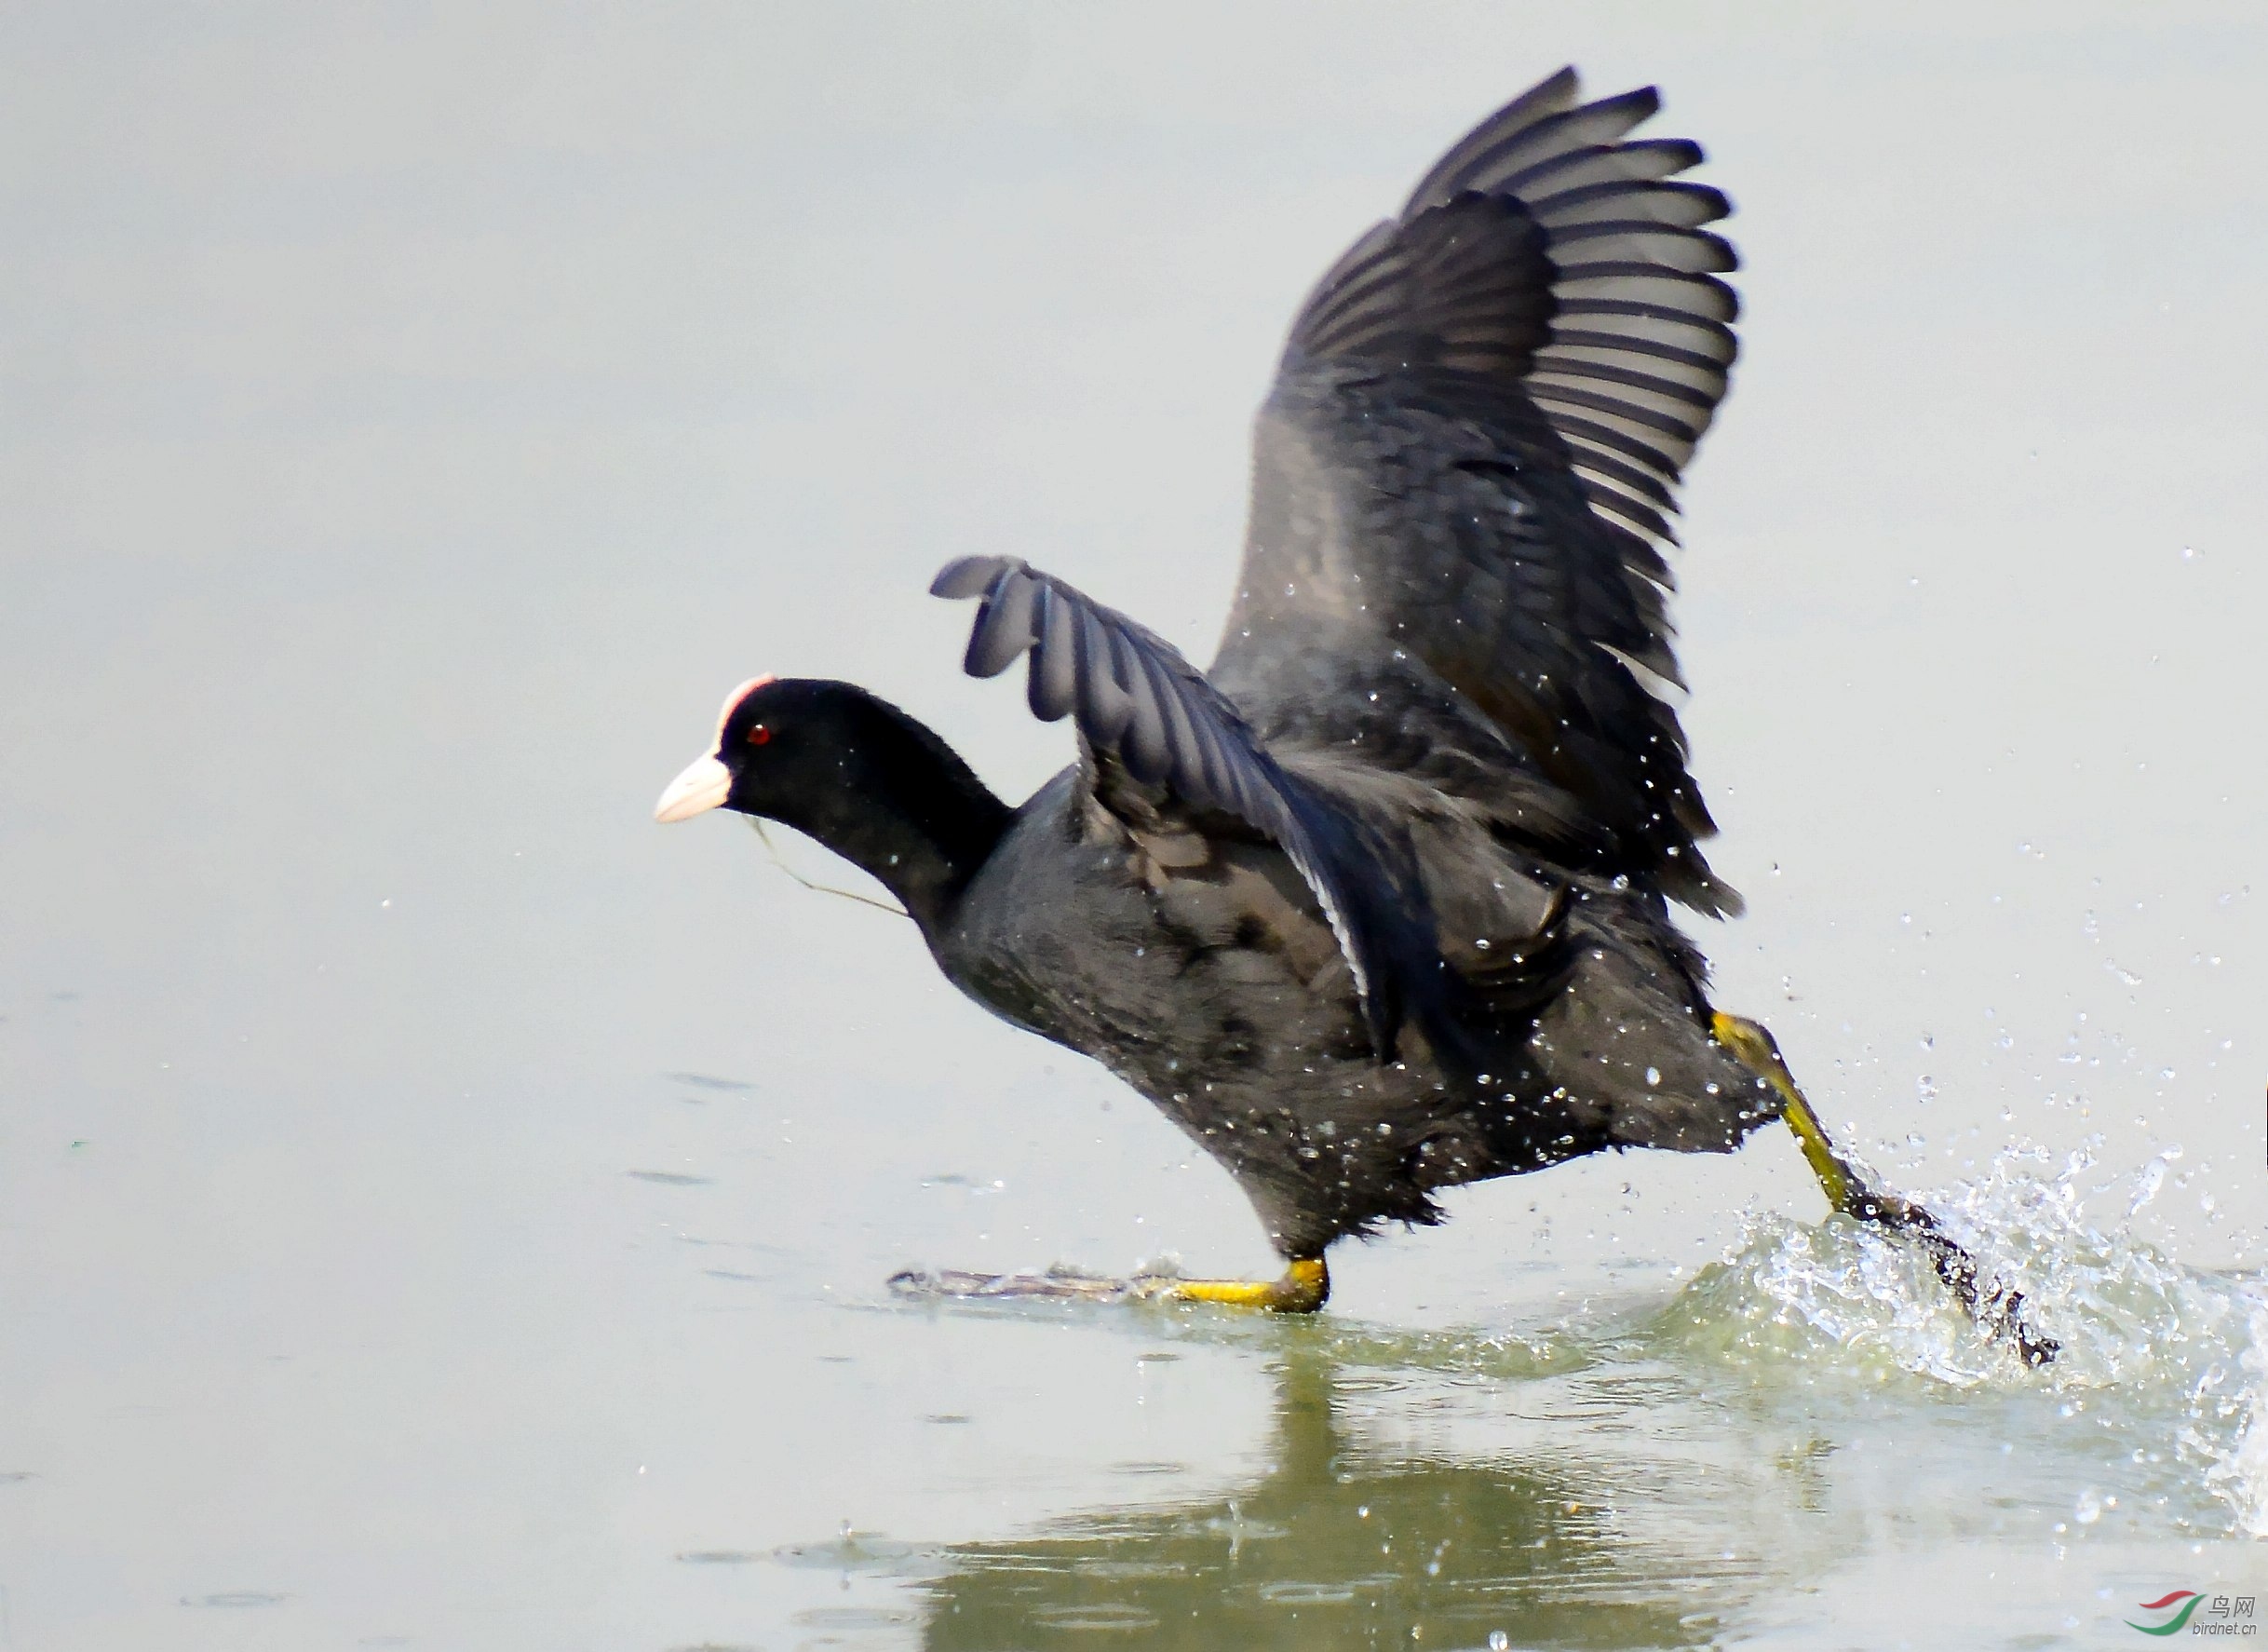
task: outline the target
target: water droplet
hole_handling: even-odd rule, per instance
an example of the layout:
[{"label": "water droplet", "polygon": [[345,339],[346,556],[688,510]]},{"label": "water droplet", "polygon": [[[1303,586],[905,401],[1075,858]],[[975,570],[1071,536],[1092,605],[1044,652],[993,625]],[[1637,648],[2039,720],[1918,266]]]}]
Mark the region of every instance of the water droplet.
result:
[{"label": "water droplet", "polygon": [[1650,1065],[1645,1071],[1644,1077],[1646,1084],[1650,1087],[1658,1087],[1661,1077],[1658,1068]]},{"label": "water droplet", "polygon": [[2127,1213],[2129,1217],[2133,1216],[2156,1197],[2162,1186],[2167,1171],[2167,1158],[2162,1155],[2150,1161],[2137,1176],[2135,1190],[2130,1199]]}]

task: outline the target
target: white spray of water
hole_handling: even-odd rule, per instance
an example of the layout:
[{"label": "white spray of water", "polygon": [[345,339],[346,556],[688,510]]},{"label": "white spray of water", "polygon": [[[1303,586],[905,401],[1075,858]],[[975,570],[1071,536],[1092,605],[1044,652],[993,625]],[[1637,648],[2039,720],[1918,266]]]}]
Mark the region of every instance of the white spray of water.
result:
[{"label": "white spray of water", "polygon": [[2251,1345],[2243,1357],[2244,1368],[2250,1374],[2251,1411],[2239,1440],[2226,1456],[2207,1469],[2206,1483],[2234,1508],[2239,1529],[2253,1537],[2268,1538],[2268,1295],[2255,1301],[2251,1320]]},{"label": "white spray of water", "polygon": [[[1923,1201],[1998,1283],[2023,1293],[2025,1321],[2061,1345],[2051,1367],[2028,1373],[2006,1338],[1991,1336],[1954,1304],[1919,1246],[1840,1218],[1816,1226],[1776,1217],[1752,1219],[1735,1250],[1694,1280],[1673,1307],[1666,1328],[1689,1349],[1743,1364],[1783,1362],[1874,1383],[1898,1370],[1957,1388],[2060,1395],[2066,1407],[2113,1402],[2131,1428],[2159,1439],[2233,1514],[2235,1532],[2268,1537],[2268,1277],[2201,1271],[2176,1264],[2121,1225],[2108,1235],[2082,1219],[2080,1181],[2095,1167],[2091,1154],[2073,1154],[2052,1177],[2045,1150],[2020,1147],[2003,1154],[1979,1181],[1929,1194]],[[2126,1208],[2129,1222],[2163,1186],[2171,1152],[2138,1171]]]}]

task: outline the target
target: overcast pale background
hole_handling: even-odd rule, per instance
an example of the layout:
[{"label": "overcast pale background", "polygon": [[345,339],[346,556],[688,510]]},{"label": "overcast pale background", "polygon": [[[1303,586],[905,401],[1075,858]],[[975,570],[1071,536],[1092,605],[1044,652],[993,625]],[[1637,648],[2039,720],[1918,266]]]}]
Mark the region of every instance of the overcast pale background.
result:
[{"label": "overcast pale background", "polygon": [[[927,718],[1013,797],[1067,758],[1011,689],[959,675],[965,613],[922,594],[938,563],[973,550],[1024,555],[1208,656],[1235,574],[1249,418],[1298,295],[1470,122],[1566,60],[1600,92],[1654,80],[1737,203],[1745,346],[1734,394],[1692,477],[1679,602],[1696,760],[1748,918],[1705,931],[1725,1003],[1768,1018],[1827,1116],[1907,1186],[1943,1186],[2019,1135],[2064,1152],[2099,1134],[2103,1184],[2181,1146],[2141,1230],[2199,1266],[2257,1260],[2263,1229],[2261,634],[2267,184],[2257,154],[2268,20],[2248,6],[478,6],[48,5],[0,8],[0,1647],[625,1646],[923,1634],[916,1607],[818,1567],[683,1564],[870,1530],[929,1543],[1005,1540],[1068,1511],[1234,1488],[1269,1436],[1272,1353],[1232,1340],[1143,1363],[1140,1330],[890,1310],[880,1281],[903,1264],[1269,1266],[1242,1198],[1138,1097],[957,999],[902,921],[795,887],[736,821],[653,827],[652,797],[704,739],[722,691],[757,671],[852,678]],[[1335,1256],[1334,1315],[1399,1328],[1510,1322],[1608,1256],[1690,1267],[1733,1242],[1744,1206],[1817,1214],[1794,1151],[1776,1131],[1730,1161],[1636,1156],[1460,1192],[1452,1224]],[[1920,1634],[2005,1591],[1966,1549],[1886,1546],[1843,1593]],[[790,841],[806,873],[856,878]]]}]

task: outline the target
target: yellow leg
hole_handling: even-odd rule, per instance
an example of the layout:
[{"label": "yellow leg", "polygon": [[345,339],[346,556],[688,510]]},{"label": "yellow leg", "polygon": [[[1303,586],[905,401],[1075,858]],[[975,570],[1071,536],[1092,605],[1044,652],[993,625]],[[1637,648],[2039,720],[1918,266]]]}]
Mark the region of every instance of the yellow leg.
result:
[{"label": "yellow leg", "polygon": [[1968,1311],[1994,1334],[2011,1336],[2026,1366],[2049,1363],[2059,1347],[2054,1340],[2033,1334],[2021,1320],[2022,1293],[1997,1287],[1989,1292],[1981,1289],[1975,1259],[1943,1233],[1927,1211],[1897,1196],[1870,1186],[1860,1172],[1834,1149],[1789,1070],[1771,1034],[1757,1022],[1712,1010],[1711,1028],[1715,1040],[1771,1086],[1783,1101],[1784,1116],[1832,1208],[1843,1214],[1911,1235],[1927,1250],[1941,1280]]},{"label": "yellow leg", "polygon": [[1292,1259],[1283,1276],[1274,1281],[1208,1280],[1163,1280],[1160,1294],[1172,1301],[1235,1306],[1286,1313],[1312,1313],[1323,1307],[1330,1289],[1326,1263],[1319,1257]]},{"label": "yellow leg", "polygon": [[1715,1039],[1772,1087],[1783,1101],[1784,1116],[1831,1206],[1843,1213],[1859,1217],[1870,1192],[1855,1170],[1833,1149],[1803,1095],[1796,1085],[1771,1034],[1757,1022],[1712,1010],[1711,1028]]}]

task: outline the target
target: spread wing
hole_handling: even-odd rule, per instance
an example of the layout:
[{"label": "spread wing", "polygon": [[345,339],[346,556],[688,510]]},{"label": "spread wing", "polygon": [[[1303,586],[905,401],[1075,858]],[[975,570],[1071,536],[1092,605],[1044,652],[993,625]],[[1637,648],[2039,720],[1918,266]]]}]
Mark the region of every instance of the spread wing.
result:
[{"label": "spread wing", "polygon": [[930,589],[935,596],[982,599],[964,663],[972,676],[995,676],[1029,652],[1028,699],[1034,715],[1048,722],[1072,715],[1087,747],[1196,816],[1228,817],[1281,847],[1314,894],[1350,965],[1380,1059],[1391,1060],[1405,1018],[1418,1023],[1438,1055],[1452,1063],[1481,1063],[1489,1020],[1442,957],[1422,871],[1406,839],[1374,828],[1278,763],[1261,743],[1237,710],[1169,644],[1129,618],[1015,558],[980,557],[957,560],[940,572]]},{"label": "spread wing", "polygon": [[1510,831],[1572,864],[1636,877],[1706,912],[1737,911],[1737,896],[1712,876],[1695,843],[1715,830],[1692,777],[1677,716],[1643,678],[1679,682],[1665,600],[1673,579],[1655,542],[1670,540],[1675,484],[1728,385],[1736,300],[1717,274],[1735,267],[1732,247],[1704,227],[1731,210],[1721,192],[1677,178],[1702,158],[1692,142],[1627,139],[1658,106],[1651,88],[1583,105],[1572,69],[1526,92],[1446,154],[1395,217],[1363,236],[1325,277],[1300,313],[1256,432],[1254,501],[1239,593],[1210,675],[1267,742],[1288,738],[1367,751],[1459,794],[1494,803]]}]

